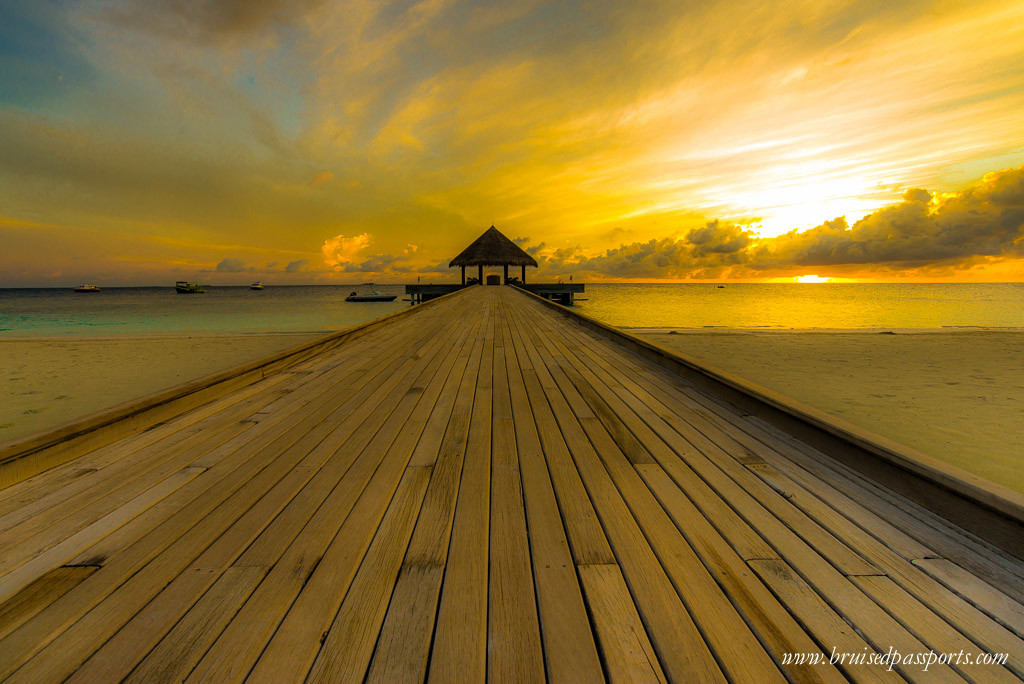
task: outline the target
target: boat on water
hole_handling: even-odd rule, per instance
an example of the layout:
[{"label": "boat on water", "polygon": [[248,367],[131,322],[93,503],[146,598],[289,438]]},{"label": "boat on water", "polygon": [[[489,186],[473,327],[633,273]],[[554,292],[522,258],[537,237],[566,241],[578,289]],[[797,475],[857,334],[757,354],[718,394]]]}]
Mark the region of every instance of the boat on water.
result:
[{"label": "boat on water", "polygon": [[190,293],[205,293],[205,290],[204,286],[198,283],[182,281],[176,281],[175,288],[176,292],[185,294]]},{"label": "boat on water", "polygon": [[261,290],[265,289],[261,282],[258,281],[256,282],[251,283],[250,288],[252,290]]},{"label": "boat on water", "polygon": [[[374,289],[369,292],[360,294],[355,291],[351,292],[344,300],[348,302],[387,302],[394,301],[398,296],[394,294],[386,294]],[[366,283],[367,287],[373,288],[373,283]]]},{"label": "boat on water", "polygon": [[98,286],[90,284],[84,284],[74,289],[74,292],[86,293],[93,292],[99,292],[100,288]]}]

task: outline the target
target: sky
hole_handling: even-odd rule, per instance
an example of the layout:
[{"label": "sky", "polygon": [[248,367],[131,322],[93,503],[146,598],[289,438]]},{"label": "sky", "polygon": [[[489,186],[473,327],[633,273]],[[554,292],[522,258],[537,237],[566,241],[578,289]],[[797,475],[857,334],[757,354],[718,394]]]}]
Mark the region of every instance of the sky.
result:
[{"label": "sky", "polygon": [[1024,281],[1024,4],[1018,1],[814,0],[766,3],[760,0],[498,2],[353,0],[0,0],[0,287],[158,285],[185,279],[220,285],[444,281],[458,276],[447,262],[492,224],[538,259],[540,278],[574,276],[577,281],[783,281],[810,274],[839,281]]}]

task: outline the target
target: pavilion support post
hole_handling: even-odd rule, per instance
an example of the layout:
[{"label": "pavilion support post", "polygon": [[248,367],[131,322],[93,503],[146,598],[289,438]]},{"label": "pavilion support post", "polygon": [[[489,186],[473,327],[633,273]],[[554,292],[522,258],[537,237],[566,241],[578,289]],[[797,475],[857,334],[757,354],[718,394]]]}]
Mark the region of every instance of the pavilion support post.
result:
[{"label": "pavilion support post", "polygon": [[464,264],[461,268],[461,275],[462,285],[465,286],[466,282],[465,266]]},{"label": "pavilion support post", "polygon": [[484,284],[483,267],[482,263],[481,265],[478,265],[478,276],[479,284],[482,285]]},{"label": "pavilion support post", "polygon": [[504,264],[504,275],[503,284],[507,284],[509,279],[508,272],[508,264]]},{"label": "pavilion support post", "polygon": [[526,267],[524,263],[521,268],[521,282],[525,284],[526,281],[525,270]]}]

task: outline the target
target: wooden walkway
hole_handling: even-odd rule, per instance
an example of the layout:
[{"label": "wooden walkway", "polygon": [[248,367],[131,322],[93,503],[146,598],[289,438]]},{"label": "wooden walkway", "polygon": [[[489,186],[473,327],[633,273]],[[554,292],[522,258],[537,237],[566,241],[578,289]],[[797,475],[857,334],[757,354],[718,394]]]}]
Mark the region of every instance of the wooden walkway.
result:
[{"label": "wooden walkway", "polygon": [[[361,681],[678,681],[1015,681],[1024,674],[1024,563],[625,350],[509,287],[476,287],[459,292],[282,373],[0,491],[0,677],[15,681]],[[888,652],[1010,654],[1005,665],[916,665],[784,664],[788,654]]]}]

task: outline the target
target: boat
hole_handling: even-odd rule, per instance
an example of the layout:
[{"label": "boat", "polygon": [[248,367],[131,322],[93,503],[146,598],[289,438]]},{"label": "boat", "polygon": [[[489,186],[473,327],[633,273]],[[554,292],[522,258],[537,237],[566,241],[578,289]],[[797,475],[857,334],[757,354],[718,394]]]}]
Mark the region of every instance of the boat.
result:
[{"label": "boat", "polygon": [[177,281],[175,285],[175,289],[177,293],[205,293],[205,289],[204,286],[198,283],[182,281]]},{"label": "boat", "polygon": [[90,284],[84,284],[74,289],[74,292],[88,293],[91,292],[98,292],[101,290],[98,286]]},{"label": "boat", "polygon": [[256,282],[251,283],[250,288],[252,290],[261,290],[265,289],[261,282],[258,281]]},{"label": "boat", "polygon": [[[367,293],[360,294],[355,291],[351,292],[344,300],[348,302],[390,302],[395,300],[398,295],[392,294],[386,294],[374,289]],[[373,283],[367,283],[366,286],[373,288]]]}]

